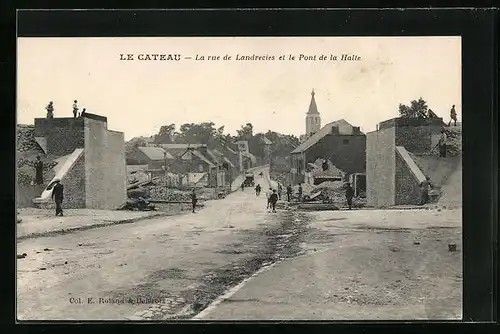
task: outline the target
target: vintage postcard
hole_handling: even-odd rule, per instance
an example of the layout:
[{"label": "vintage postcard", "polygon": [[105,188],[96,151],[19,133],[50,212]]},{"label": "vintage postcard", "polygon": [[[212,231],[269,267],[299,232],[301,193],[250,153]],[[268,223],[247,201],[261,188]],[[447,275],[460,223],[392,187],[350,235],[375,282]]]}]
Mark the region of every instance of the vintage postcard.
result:
[{"label": "vintage postcard", "polygon": [[235,37],[75,38],[18,38],[17,71],[17,291],[17,320],[393,320],[462,319],[462,128],[461,37]]}]

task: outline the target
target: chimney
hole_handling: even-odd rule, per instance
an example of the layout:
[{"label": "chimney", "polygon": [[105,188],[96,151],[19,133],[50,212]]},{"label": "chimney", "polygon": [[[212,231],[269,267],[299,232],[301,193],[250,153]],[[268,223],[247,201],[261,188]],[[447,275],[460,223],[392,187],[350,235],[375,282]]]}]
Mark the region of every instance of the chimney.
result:
[{"label": "chimney", "polygon": [[361,131],[360,132],[360,128],[359,126],[357,127],[353,127],[353,135],[359,135]]}]

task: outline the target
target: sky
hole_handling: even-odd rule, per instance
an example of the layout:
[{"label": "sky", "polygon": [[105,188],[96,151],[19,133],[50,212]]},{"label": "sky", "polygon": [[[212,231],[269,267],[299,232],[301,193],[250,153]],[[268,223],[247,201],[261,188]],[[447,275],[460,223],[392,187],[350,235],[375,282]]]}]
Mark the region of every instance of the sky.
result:
[{"label": "sky", "polygon": [[[453,103],[461,120],[461,37],[194,37],[142,37],[138,38],[19,38],[17,56],[17,121],[21,124],[34,124],[34,118],[46,116],[45,106],[53,100],[55,117],[71,117],[73,100],[78,100],[80,109],[108,117],[108,129],[124,132],[126,141],[137,136],[149,136],[158,132],[160,126],[174,123],[179,128],[181,124],[211,121],[218,127],[224,125],[226,133],[236,134],[236,130],[246,123],[252,123],[256,132],[274,131],[299,136],[305,132],[305,114],[308,109],[313,88],[322,125],[342,118],[366,132],[375,130],[377,123],[398,116],[398,105],[422,97],[437,115],[449,121],[449,111]],[[178,61],[158,61],[137,60],[138,54],[178,54],[182,58]],[[236,56],[275,56],[274,60],[236,60]],[[356,55],[361,59],[354,61],[340,61],[341,54]],[[128,61],[120,60],[120,54],[134,54],[134,60]],[[337,56],[337,60],[319,60],[320,55]],[[300,55],[316,56],[316,60],[298,60]],[[207,60],[207,56],[220,56],[220,60]],[[206,60],[196,60],[197,56],[204,56]],[[223,60],[225,55],[231,56],[230,60]],[[278,59],[283,54],[287,60]]]}]

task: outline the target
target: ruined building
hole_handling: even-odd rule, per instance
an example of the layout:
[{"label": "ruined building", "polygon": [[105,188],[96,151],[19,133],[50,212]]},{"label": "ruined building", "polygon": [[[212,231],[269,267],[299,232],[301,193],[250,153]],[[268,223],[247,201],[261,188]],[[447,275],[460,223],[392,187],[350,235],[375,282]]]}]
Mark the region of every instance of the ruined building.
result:
[{"label": "ruined building", "polygon": [[[124,139],[124,133],[107,129],[107,117],[86,113],[84,117],[72,118],[35,118],[34,135],[36,141],[46,157],[51,157],[56,163],[51,174],[52,178],[44,180],[47,188],[54,178],[60,178],[64,186],[64,197],[63,208],[115,209],[126,201],[126,173]],[[45,188],[33,202],[36,206],[43,207],[52,206],[51,189]]]},{"label": "ruined building", "polygon": [[379,123],[378,130],[367,134],[366,170],[367,194],[368,205],[374,207],[387,207],[397,205],[416,205],[420,203],[421,192],[419,187],[420,183],[426,176],[430,177],[435,189],[442,195],[448,192],[447,196],[453,195],[461,199],[461,186],[449,186],[450,182],[461,184],[461,128],[446,128],[449,133],[449,156],[445,158],[439,158],[434,148],[439,140],[440,134],[444,124],[441,118],[421,118],[417,119],[395,118]]}]

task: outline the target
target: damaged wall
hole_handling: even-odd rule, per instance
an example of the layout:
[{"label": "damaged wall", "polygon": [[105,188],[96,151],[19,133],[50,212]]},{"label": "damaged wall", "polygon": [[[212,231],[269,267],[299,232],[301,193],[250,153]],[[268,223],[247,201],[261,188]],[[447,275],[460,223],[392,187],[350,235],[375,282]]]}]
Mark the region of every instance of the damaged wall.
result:
[{"label": "damaged wall", "polygon": [[366,167],[367,205],[375,207],[385,207],[395,205],[395,184],[394,180],[396,171],[396,162],[395,127],[371,132],[366,135],[367,140],[366,153]]},{"label": "damaged wall", "polygon": [[107,131],[107,122],[95,119],[85,118],[85,178],[87,187],[86,190],[86,207],[96,209],[115,209],[126,201],[126,179],[125,146],[123,133],[111,131]]},{"label": "damaged wall", "polygon": [[83,148],[85,139],[84,134],[84,118],[79,118],[75,119],[71,118],[55,118],[51,119],[43,118],[35,118],[35,137],[41,137],[46,138],[46,144],[47,154],[58,156],[63,156],[71,153],[77,148]]},{"label": "damaged wall", "polygon": [[395,194],[395,205],[416,205],[420,204],[421,196],[421,192],[419,186],[419,182],[416,177],[412,172],[404,160],[397,152],[395,158],[396,163],[395,176],[395,189],[397,190]]}]

